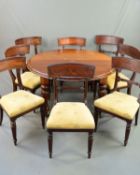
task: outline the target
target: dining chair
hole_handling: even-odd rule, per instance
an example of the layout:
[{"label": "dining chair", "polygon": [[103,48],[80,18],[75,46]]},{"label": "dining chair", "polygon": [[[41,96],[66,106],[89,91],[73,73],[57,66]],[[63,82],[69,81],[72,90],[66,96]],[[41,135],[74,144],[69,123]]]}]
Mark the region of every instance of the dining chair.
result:
[{"label": "dining chair", "polygon": [[[111,54],[113,56],[117,56],[118,52],[118,48],[119,44],[123,44],[124,40],[124,38],[116,36],[110,35],[96,35],[95,38],[95,42],[98,47],[98,51],[100,52],[107,53]],[[107,47],[109,48],[104,48]]]},{"label": "dining chair", "polygon": [[[117,52],[118,56],[120,56],[129,57],[133,59],[137,59],[140,60],[140,52],[136,47],[129,45],[125,44],[122,44],[118,45],[118,54]],[[109,75],[105,81],[106,82],[102,82],[102,81],[99,83],[106,84],[105,88],[107,88],[107,93],[112,92],[110,91],[114,91],[115,86],[116,72],[115,72],[110,75]],[[130,94],[131,92],[131,87],[130,85],[128,86],[127,82],[121,81],[120,80],[117,84],[117,88],[118,90],[122,89],[126,89],[127,87],[127,90]],[[121,72],[121,71],[120,69],[119,76],[122,78],[127,80],[131,79],[129,80],[134,80],[136,75],[136,74],[134,71],[130,77],[126,76],[125,74]],[[113,57],[112,59],[114,59]]]},{"label": "dining chair", "polygon": [[16,123],[17,118],[18,118],[31,111],[36,109],[40,107],[41,115],[41,120],[43,129],[45,126],[45,104],[44,106],[45,101],[42,97],[35,95],[30,92],[23,90],[24,89],[22,85],[21,83],[20,85],[21,79],[20,75],[21,69],[27,68],[26,67],[25,57],[11,57],[13,58],[4,59],[0,60],[0,72],[12,70],[16,70],[14,72],[15,77],[17,77],[21,90],[16,91],[0,97],[0,125],[2,124],[3,118],[3,110],[9,118],[10,122],[13,139],[15,145],[17,145]]},{"label": "dining chair", "polygon": [[71,36],[73,37],[64,37],[58,38],[58,45],[62,50],[66,48],[68,46],[74,46],[77,50],[79,47],[80,50],[84,48],[86,44],[86,38]]},{"label": "dining chair", "polygon": [[[92,145],[93,139],[93,132],[95,127],[94,120],[94,119],[90,111],[86,105],[87,103],[87,98],[88,80],[93,78],[95,70],[95,66],[86,64],[72,63],[55,63],[57,64],[52,64],[48,65],[47,69],[49,77],[53,79],[54,97],[54,105],[51,111],[47,122],[46,125],[48,133],[48,139],[49,157],[52,158],[52,154],[53,134],[55,132],[87,132],[88,134],[88,158],[92,157],[91,156]],[[58,82],[62,80],[65,81],[80,81],[84,82],[83,93],[84,91],[84,102],[58,102],[58,87],[59,83]]]},{"label": "dining chair", "polygon": [[[31,72],[27,69],[27,66],[21,75],[21,81],[23,82],[21,82],[24,88],[24,89],[29,90],[34,93],[35,93],[36,89],[38,89],[39,88],[41,83],[40,82],[40,77],[37,75]],[[6,58],[11,57],[20,56],[24,56],[30,52],[30,46],[28,45],[16,45],[18,46],[13,46],[8,48],[5,52],[5,56]],[[20,85],[18,81],[14,75],[14,74],[11,69],[9,72],[12,80],[13,86],[13,91],[16,91],[18,86],[20,89]],[[26,62],[26,58],[25,56],[25,60]]]},{"label": "dining chair", "polygon": [[42,37],[38,36],[33,36],[31,37],[25,37],[16,39],[15,42],[16,45],[27,45],[35,47],[34,48],[34,53],[37,54],[38,54],[38,46],[42,44]]},{"label": "dining chair", "polygon": [[134,97],[132,94],[120,92],[117,91],[117,84],[120,80],[121,81],[127,82],[128,86],[135,85],[139,87],[140,89],[140,84],[139,82],[134,80],[124,79],[119,76],[119,70],[121,69],[138,73],[140,73],[140,60],[123,57],[114,57],[112,61],[113,66],[116,71],[116,78],[115,87],[113,92],[102,97],[94,101],[94,105],[95,113],[94,113],[96,129],[97,131],[98,119],[100,115],[102,111],[103,112],[110,114],[110,115],[122,120],[126,122],[125,137],[124,142],[124,146],[126,146],[127,145],[130,132],[133,119],[135,119],[135,125],[137,125],[138,119],[139,106],[140,100],[140,95],[139,98]]},{"label": "dining chair", "polygon": [[[118,52],[118,48],[119,44],[123,44],[124,40],[124,38],[116,36],[110,35],[96,35],[95,38],[95,42],[98,47],[98,51],[104,53],[108,54],[112,56],[117,56]],[[106,87],[103,79],[101,82],[97,80],[96,81],[95,80],[93,84],[94,100],[97,94],[97,89],[102,89],[102,93]],[[114,77],[114,73],[113,76],[112,75],[111,77],[111,81],[112,79],[115,80],[112,77]],[[109,79],[110,81],[110,78]]]},{"label": "dining chair", "polygon": [[[69,49],[67,48],[71,49],[69,48],[76,50],[74,49],[78,50],[76,49],[80,50],[78,49],[83,50],[81,49],[85,48],[86,44],[86,38],[73,36],[68,36],[70,37],[64,37],[58,38],[58,47],[62,50]],[[66,86],[64,88],[64,82],[62,81],[60,82],[61,90],[68,89],[66,90],[71,90],[72,87],[68,86],[70,87]]]}]

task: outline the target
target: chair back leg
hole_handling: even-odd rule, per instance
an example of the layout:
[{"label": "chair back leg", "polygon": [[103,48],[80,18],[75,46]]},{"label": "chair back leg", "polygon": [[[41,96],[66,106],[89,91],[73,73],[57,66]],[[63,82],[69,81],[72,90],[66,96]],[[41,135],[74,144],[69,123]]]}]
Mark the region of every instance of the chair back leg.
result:
[{"label": "chair back leg", "polygon": [[12,120],[11,118],[10,121],[10,122],[12,134],[15,147],[17,145],[17,141],[16,130],[16,121],[15,120],[17,119]]},{"label": "chair back leg", "polygon": [[94,111],[95,123],[95,133],[97,130],[98,122],[99,114],[99,110],[95,107]]},{"label": "chair back leg", "polygon": [[138,122],[139,110],[138,110],[135,117],[135,126],[137,126]]},{"label": "chair back leg", "polygon": [[0,105],[0,127],[2,125],[3,117],[3,110]]},{"label": "chair back leg", "polygon": [[125,134],[124,146],[126,146],[128,142],[130,132],[131,128],[132,121],[127,121],[126,129]]},{"label": "chair back leg", "polygon": [[49,154],[49,158],[52,158],[52,151],[53,137],[53,132],[52,131],[48,131],[48,144]]},{"label": "chair back leg", "polygon": [[88,134],[88,158],[91,158],[91,154],[93,141],[93,131],[89,131]]},{"label": "chair back leg", "polygon": [[43,104],[40,108],[41,118],[42,128],[45,129],[45,112],[46,114],[45,109],[45,104]]}]

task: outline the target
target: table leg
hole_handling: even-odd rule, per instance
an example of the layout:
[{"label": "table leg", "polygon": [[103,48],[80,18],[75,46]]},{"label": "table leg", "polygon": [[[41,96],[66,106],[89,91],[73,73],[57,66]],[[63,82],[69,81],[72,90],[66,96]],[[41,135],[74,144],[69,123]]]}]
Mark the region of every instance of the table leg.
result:
[{"label": "table leg", "polygon": [[42,97],[44,97],[46,106],[46,110],[48,114],[49,109],[48,106],[48,102],[50,97],[49,86],[49,80],[45,78],[41,77],[41,93]]}]

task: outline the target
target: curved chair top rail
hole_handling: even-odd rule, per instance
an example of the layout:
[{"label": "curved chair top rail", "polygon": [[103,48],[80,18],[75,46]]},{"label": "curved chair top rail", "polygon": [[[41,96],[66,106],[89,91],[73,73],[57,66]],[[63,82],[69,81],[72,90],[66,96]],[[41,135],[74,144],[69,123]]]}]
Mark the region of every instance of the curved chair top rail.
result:
[{"label": "curved chair top rail", "polygon": [[13,57],[9,58],[0,60],[0,72],[7,70],[16,69],[21,68],[19,69],[27,67],[26,66],[25,57]]},{"label": "curved chair top rail", "polygon": [[129,56],[136,59],[140,59],[140,49],[139,51],[136,47],[129,45],[123,44],[119,44],[118,47],[118,54],[123,55]]},{"label": "curved chair top rail", "polygon": [[30,51],[30,46],[26,45],[16,45],[18,46],[13,46],[8,48],[5,52],[5,57],[20,56],[25,56],[26,53],[27,55]]},{"label": "curved chair top rail", "polygon": [[112,62],[112,66],[117,69],[122,69],[131,70],[129,71],[140,73],[140,60],[136,59],[129,58],[125,57],[121,56],[123,57],[113,57]]},{"label": "curved chair top rail", "polygon": [[97,35],[96,34],[95,39],[96,44],[100,45],[101,44],[106,44],[113,45],[122,44],[124,42],[124,38],[116,36],[110,35]]},{"label": "curved chair top rail", "polygon": [[73,45],[83,47],[86,45],[86,38],[78,37],[73,37],[75,36],[71,37],[66,37],[58,38],[58,46],[62,46],[63,47],[67,45],[72,45],[75,46]]},{"label": "curved chair top rail", "polygon": [[37,54],[38,52],[37,46],[42,44],[42,37],[40,36],[33,36],[29,37],[25,37],[16,39],[15,42],[16,45],[22,44],[26,45],[30,45],[34,46],[34,53]]},{"label": "curved chair top rail", "polygon": [[86,79],[86,78],[88,79],[93,78],[95,70],[95,66],[94,65],[78,63],[76,62],[69,62],[71,63],[65,62],[60,62],[62,63],[50,64],[49,64],[47,68],[49,76],[52,78],[65,78],[72,79],[70,78],[74,79],[72,78],[79,79]]},{"label": "curved chair top rail", "polygon": [[16,39],[15,42],[16,45],[22,44],[29,45],[41,45],[42,41],[42,37],[40,36],[33,36],[31,37],[25,37]]}]

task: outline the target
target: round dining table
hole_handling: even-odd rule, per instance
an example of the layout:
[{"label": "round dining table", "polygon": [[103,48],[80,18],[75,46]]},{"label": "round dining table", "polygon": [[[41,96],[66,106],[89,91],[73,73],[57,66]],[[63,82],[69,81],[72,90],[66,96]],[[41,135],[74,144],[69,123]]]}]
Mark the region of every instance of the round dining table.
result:
[{"label": "round dining table", "polygon": [[112,69],[112,58],[109,56],[105,54],[90,50],[79,50],[69,49],[65,49],[63,50],[56,50],[43,52],[38,54],[34,56],[28,60],[27,65],[28,69],[34,73],[39,75],[41,79],[41,94],[45,99],[46,103],[48,101],[49,97],[49,77],[47,73],[47,67],[49,64],[53,64],[63,62],[75,62],[88,64],[95,65],[95,74],[93,78],[93,82],[95,80],[99,80],[104,78],[108,76],[107,75],[111,73]]}]

